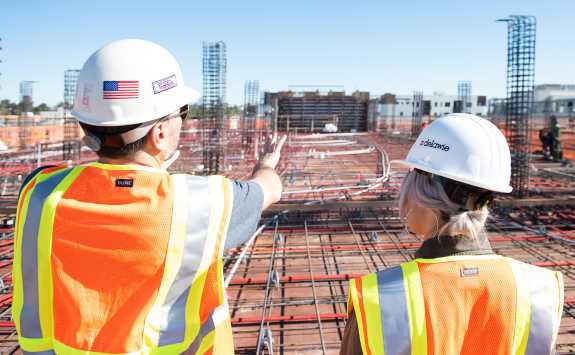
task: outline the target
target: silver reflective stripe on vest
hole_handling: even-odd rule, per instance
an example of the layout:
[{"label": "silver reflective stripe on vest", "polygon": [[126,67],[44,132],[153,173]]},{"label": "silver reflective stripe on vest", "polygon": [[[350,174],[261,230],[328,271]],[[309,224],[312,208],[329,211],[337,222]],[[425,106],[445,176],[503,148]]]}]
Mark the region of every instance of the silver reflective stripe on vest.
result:
[{"label": "silver reflective stripe on vest", "polygon": [[22,351],[22,354],[27,355],[53,355],[57,354],[55,352],[51,350],[46,350],[48,351],[32,352],[26,351]]},{"label": "silver reflective stripe on vest", "polygon": [[73,169],[67,169],[63,171],[58,172],[41,182],[37,183],[31,195],[27,208],[27,213],[22,235],[21,248],[22,252],[21,261],[21,265],[23,285],[23,302],[20,319],[21,336],[28,338],[42,338],[39,314],[38,264],[38,244],[40,221],[43,207],[46,199],[54,189],[68,174]]},{"label": "silver reflective stripe on vest", "polygon": [[528,340],[525,355],[542,355],[552,353],[554,345],[555,329],[553,320],[557,318],[558,300],[559,296],[558,291],[558,285],[550,271],[530,265],[520,263],[521,268],[525,274],[526,278],[529,282],[531,310],[531,316]]},{"label": "silver reflective stripe on vest", "polygon": [[173,179],[185,178],[186,191],[179,191],[174,189],[175,198],[180,194],[184,194],[187,202],[187,227],[183,251],[182,262],[175,279],[169,290],[161,311],[162,323],[160,331],[159,346],[168,345],[184,341],[186,326],[186,303],[192,282],[202,259],[203,250],[208,231],[210,210],[211,208],[209,194],[209,179],[205,177],[185,176],[172,176]]},{"label": "silver reflective stripe on vest", "polygon": [[408,313],[405,290],[403,273],[401,267],[397,266],[377,273],[378,291],[381,316],[384,351],[385,355],[407,355],[411,354],[411,343]]}]

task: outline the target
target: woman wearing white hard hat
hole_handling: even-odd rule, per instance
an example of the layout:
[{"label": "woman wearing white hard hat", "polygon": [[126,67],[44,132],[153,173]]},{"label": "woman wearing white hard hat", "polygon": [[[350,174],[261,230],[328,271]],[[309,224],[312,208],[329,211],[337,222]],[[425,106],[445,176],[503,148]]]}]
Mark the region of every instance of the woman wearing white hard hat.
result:
[{"label": "woman wearing white hard hat", "polygon": [[340,354],[417,354],[452,355],[522,354],[537,355],[553,353],[563,307],[563,285],[561,273],[534,266],[495,254],[491,249],[485,226],[494,192],[510,193],[510,152],[505,138],[495,125],[483,118],[468,114],[452,114],[436,120],[422,131],[405,160],[396,162],[410,168],[400,189],[399,208],[409,230],[424,239],[413,261],[352,280],[350,286],[348,309],[349,317]]}]

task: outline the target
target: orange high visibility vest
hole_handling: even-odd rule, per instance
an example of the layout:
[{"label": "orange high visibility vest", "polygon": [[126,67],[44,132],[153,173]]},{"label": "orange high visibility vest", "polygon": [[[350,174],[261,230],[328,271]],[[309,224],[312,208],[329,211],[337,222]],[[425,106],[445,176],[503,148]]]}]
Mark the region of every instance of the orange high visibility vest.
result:
[{"label": "orange high visibility vest", "polygon": [[72,168],[50,168],[42,171],[22,188],[17,211],[13,273],[14,287],[12,309],[21,347],[26,353],[51,354],[55,353],[78,354],[204,354],[208,353],[233,354],[233,345],[229,313],[223,287],[222,254],[233,202],[231,181],[219,176],[205,178],[186,175],[171,175],[162,170],[133,165],[125,166],[93,163]]},{"label": "orange high visibility vest", "polygon": [[350,282],[348,313],[355,312],[363,355],[460,355],[513,354],[543,355],[553,353],[562,313],[563,301],[563,283],[561,273],[540,268],[498,255],[479,255],[475,256],[453,256],[434,259],[417,259],[392,268],[355,279]]}]

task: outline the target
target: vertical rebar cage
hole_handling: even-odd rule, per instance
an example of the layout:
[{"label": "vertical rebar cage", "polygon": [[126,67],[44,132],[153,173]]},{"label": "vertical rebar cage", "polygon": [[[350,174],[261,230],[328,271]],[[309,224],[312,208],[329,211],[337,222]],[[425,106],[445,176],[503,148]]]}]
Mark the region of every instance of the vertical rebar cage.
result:
[{"label": "vertical rebar cage", "polygon": [[63,118],[64,122],[63,127],[64,131],[63,136],[63,160],[71,160],[78,159],[80,154],[80,146],[78,138],[78,126],[75,118],[69,114],[73,107],[77,83],[80,72],[80,70],[75,69],[71,70],[66,70],[64,73],[64,88],[63,99],[64,97]]},{"label": "vertical rebar cage", "polygon": [[203,83],[202,109],[203,113],[202,126],[203,164],[205,174],[216,174],[221,173],[225,164],[223,160],[225,156],[223,138],[226,95],[226,74],[227,66],[226,45],[223,41],[217,42],[203,42],[203,59],[202,63]]},{"label": "vertical rebar cage", "polygon": [[18,129],[18,145],[20,149],[24,149],[30,145],[32,135],[31,128],[34,124],[34,119],[30,116],[32,113],[34,108],[33,99],[33,87],[36,81],[20,81],[20,100],[22,107],[22,111],[18,117],[17,123]]},{"label": "vertical rebar cage", "polygon": [[411,137],[417,137],[421,131],[422,120],[423,114],[423,92],[419,91],[415,91],[413,94],[412,106],[413,106],[412,114]]},{"label": "vertical rebar cage", "polygon": [[534,88],[536,37],[536,18],[532,16],[521,16],[513,15],[499,21],[507,22],[508,28],[507,69],[506,134],[512,157],[511,183],[514,189],[514,194],[522,196],[528,193],[529,174],[529,125],[532,112]]},{"label": "vertical rebar cage", "polygon": [[462,109],[461,111],[464,113],[471,113],[472,102],[471,101],[471,87],[472,89],[471,81],[459,81],[458,84],[458,100],[461,101]]},{"label": "vertical rebar cage", "polygon": [[242,148],[246,149],[251,145],[255,132],[256,127],[255,122],[258,116],[260,103],[259,82],[258,80],[246,80],[244,87],[244,104],[242,116],[241,127],[240,126],[242,137]]}]

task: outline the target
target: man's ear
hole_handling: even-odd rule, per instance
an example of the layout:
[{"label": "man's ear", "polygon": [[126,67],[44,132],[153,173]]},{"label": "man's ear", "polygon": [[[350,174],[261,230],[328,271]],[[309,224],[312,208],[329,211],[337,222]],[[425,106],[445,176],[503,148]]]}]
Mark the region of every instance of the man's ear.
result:
[{"label": "man's ear", "polygon": [[154,125],[150,132],[148,139],[148,143],[153,150],[157,152],[162,151],[169,149],[169,141],[168,128],[167,121],[163,121]]}]

